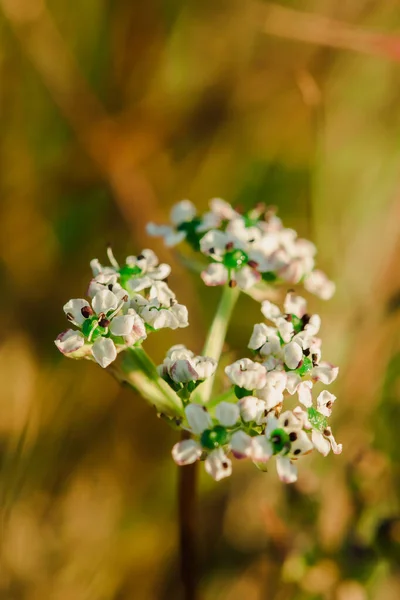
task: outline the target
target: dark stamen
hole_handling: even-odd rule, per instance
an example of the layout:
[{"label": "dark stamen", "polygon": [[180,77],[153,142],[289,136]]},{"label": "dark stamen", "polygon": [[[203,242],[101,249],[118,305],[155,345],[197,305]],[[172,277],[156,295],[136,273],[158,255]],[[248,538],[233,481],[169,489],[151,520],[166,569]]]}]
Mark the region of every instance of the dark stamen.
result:
[{"label": "dark stamen", "polygon": [[141,260],[145,259],[145,256],[142,254],[141,254],[137,256],[137,260]]},{"label": "dark stamen", "polygon": [[237,284],[235,280],[230,280],[229,282],[229,286],[230,288],[234,288],[238,285]]},{"label": "dark stamen", "polygon": [[297,434],[296,432],[292,432],[289,434],[289,438],[291,442],[293,442],[297,440]]},{"label": "dark stamen", "polygon": [[256,269],[259,265],[259,263],[253,260],[249,260],[251,261],[248,261],[248,266],[249,266],[254,269]]},{"label": "dark stamen", "polygon": [[85,306],[81,308],[81,313],[84,318],[87,318],[93,315],[93,309],[89,306]]},{"label": "dark stamen", "polygon": [[209,254],[215,254],[215,248],[213,247],[212,246],[209,250]]},{"label": "dark stamen", "polygon": [[109,326],[110,322],[106,317],[104,317],[99,320],[99,325],[104,328],[107,328]]},{"label": "dark stamen", "polygon": [[228,242],[225,247],[226,251],[227,249],[228,251],[233,249],[234,245],[234,243],[232,242]]},{"label": "dark stamen", "polygon": [[299,455],[301,453],[301,449],[297,449],[292,453],[295,455]]},{"label": "dark stamen", "polygon": [[303,353],[307,358],[310,354],[310,349],[308,348],[304,350],[303,349]]},{"label": "dark stamen", "polygon": [[304,327],[309,323],[310,319],[311,318],[309,314],[304,314],[302,318],[303,327]]},{"label": "dark stamen", "polygon": [[329,428],[325,428],[323,432],[324,436],[328,437],[331,436],[331,432]]},{"label": "dark stamen", "polygon": [[107,286],[110,291],[114,290],[113,289],[113,284],[108,284],[108,286]]}]

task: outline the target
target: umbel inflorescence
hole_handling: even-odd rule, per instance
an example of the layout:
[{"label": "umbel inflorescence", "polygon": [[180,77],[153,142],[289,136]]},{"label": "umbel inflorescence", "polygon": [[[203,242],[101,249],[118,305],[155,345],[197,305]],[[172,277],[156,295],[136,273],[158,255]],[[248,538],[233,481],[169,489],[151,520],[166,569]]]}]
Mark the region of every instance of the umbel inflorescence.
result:
[{"label": "umbel inflorescence", "polygon": [[74,327],[60,334],[54,343],[66,357],[92,359],[104,368],[108,367],[117,378],[130,384],[154,405],[170,424],[186,432],[184,438],[173,446],[172,455],[177,464],[184,465],[204,460],[206,471],[217,481],[232,473],[232,458],[252,460],[261,470],[275,456],[279,479],[290,484],[297,479],[296,460],[315,449],[324,455],[341,452],[342,446],[336,442],[328,422],[336,397],[324,388],[314,394],[314,384],[330,385],[337,377],[338,369],[322,359],[321,340],[318,336],[321,322],[319,315],[307,312],[306,300],[292,290],[287,293],[281,307],[267,299],[259,301],[264,320],[254,325],[244,357],[224,368],[225,390],[216,396],[213,386],[230,316],[240,291],[250,293],[253,297],[266,298],[272,287],[302,284],[306,290],[327,300],[334,294],[334,285],[315,265],[316,248],[311,242],[298,238],[294,230],[285,228],[273,210],[261,205],[243,214],[223,200],[213,199],[208,212],[200,216],[192,203],[186,200],[174,206],[171,213],[171,225],[148,224],[148,234],[163,237],[168,247],[186,242],[203,260],[201,276],[207,286],[225,286],[201,357],[179,343],[169,350],[162,364],[156,367],[141,346],[147,337],[162,328],[176,329],[188,326],[188,311],[176,298],[166,281],[172,268],[160,262],[152,250],[146,249],[136,256],[128,256],[121,266],[108,248],[109,265],[103,266],[96,258],[90,262],[93,274],[87,290],[88,299],[72,299],[63,306],[66,317]]}]

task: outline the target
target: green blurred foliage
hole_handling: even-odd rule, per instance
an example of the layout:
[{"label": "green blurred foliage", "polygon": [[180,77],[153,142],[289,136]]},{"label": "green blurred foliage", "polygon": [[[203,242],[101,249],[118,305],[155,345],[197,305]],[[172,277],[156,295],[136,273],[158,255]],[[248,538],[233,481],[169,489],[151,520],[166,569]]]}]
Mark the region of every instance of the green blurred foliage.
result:
[{"label": "green blurred foliage", "polygon": [[[2,325],[0,337],[0,396],[1,522],[0,597],[9,600],[146,600],[179,598],[175,487],[177,474],[169,452],[177,437],[142,400],[118,385],[95,365],[65,360],[53,346],[54,337],[66,326],[61,308],[65,300],[85,294],[91,257],[103,259],[108,241],[120,257],[150,245],[175,268],[170,282],[191,313],[191,327],[181,332],[163,332],[147,340],[146,348],[158,363],[169,345],[182,342],[199,352],[220,293],[185,271],[174,253],[146,236],[143,225],[149,220],[166,221],[171,204],[188,196],[203,210],[211,197],[219,196],[247,207],[261,201],[277,206],[286,224],[318,243],[320,265],[337,282],[337,296],[327,304],[312,298],[311,307],[323,317],[324,356],[340,365],[334,427],[337,439],[345,444],[342,456],[323,458],[313,455],[302,460],[298,484],[284,488],[273,470],[265,474],[239,462],[232,478],[217,484],[202,475],[199,514],[201,592],[203,600],[397,600],[400,596],[399,443],[399,297],[400,181],[398,40],[382,33],[379,43],[367,36],[367,53],[358,53],[351,43],[364,31],[393,32],[400,24],[398,3],[354,0],[345,3],[301,1],[280,3],[284,7],[352,24],[351,34],[338,39],[344,49],[329,47],[335,27],[322,31],[326,44],[307,44],[290,38],[310,32],[292,11],[284,19],[287,35],[269,35],[273,20],[267,3],[229,1],[72,2],[57,0],[0,0],[1,141],[0,274]],[[236,309],[223,361],[242,354],[258,311],[252,300],[244,297]]]}]

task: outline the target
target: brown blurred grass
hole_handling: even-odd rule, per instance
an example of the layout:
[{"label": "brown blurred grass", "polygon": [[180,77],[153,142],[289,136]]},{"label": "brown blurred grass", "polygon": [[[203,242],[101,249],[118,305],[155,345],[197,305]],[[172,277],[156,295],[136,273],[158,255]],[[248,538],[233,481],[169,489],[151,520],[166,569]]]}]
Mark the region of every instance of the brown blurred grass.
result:
[{"label": "brown blurred grass", "polygon": [[[248,2],[88,2],[72,5],[64,0],[1,0],[1,169],[0,272],[3,324],[0,341],[0,417],[2,544],[0,571],[0,597],[9,600],[109,600],[178,598],[175,516],[175,470],[168,452],[176,437],[141,400],[124,390],[93,365],[61,359],[51,342],[64,325],[61,307],[67,298],[81,295],[87,283],[89,258],[102,255],[109,240],[120,256],[148,245],[143,226],[148,219],[164,219],[172,203],[187,196],[203,209],[212,195],[249,206],[261,200],[277,205],[286,223],[318,243],[320,264],[335,279],[339,292],[328,305],[313,299],[312,308],[322,314],[325,355],[342,368],[336,388],[335,432],[346,448],[340,457],[310,457],[301,462],[299,484],[284,489],[272,471],[267,476],[240,464],[231,480],[217,485],[203,476],[201,506],[202,596],[208,600],[398,599],[399,595],[399,457],[397,427],[399,420],[399,255],[400,203],[398,121],[399,76],[397,35],[400,17],[396,3],[356,0],[346,3],[299,1],[281,6]],[[191,312],[191,329],[151,338],[146,347],[158,361],[171,343],[183,342],[199,350],[218,295],[184,272],[173,254],[151,240],[158,254],[175,265],[171,282]],[[255,317],[251,299],[242,299],[228,339],[231,352],[242,352]]]}]

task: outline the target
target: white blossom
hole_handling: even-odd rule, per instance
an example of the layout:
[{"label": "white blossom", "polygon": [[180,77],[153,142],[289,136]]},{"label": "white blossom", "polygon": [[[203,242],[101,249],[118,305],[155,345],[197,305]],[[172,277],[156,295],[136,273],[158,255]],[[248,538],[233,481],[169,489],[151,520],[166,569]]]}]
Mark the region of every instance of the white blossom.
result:
[{"label": "white blossom", "polygon": [[324,300],[328,300],[332,297],[335,292],[335,284],[327,278],[327,277],[322,271],[318,270],[314,270],[304,278],[304,286],[306,290],[316,295]]},{"label": "white blossom", "polygon": [[243,358],[230,365],[225,368],[225,372],[232,382],[234,384],[240,387],[248,390],[261,389],[266,384],[267,378],[267,372],[265,367],[246,358]]}]

